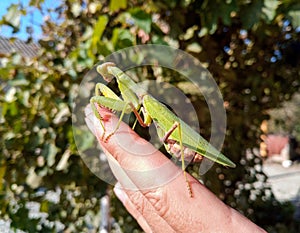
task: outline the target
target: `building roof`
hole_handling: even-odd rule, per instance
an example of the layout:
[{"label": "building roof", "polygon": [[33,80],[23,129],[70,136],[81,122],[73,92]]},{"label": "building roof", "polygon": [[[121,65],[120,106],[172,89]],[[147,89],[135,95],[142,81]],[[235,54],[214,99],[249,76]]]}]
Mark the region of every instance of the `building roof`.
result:
[{"label": "building roof", "polygon": [[0,35],[0,56],[2,55],[6,55],[12,53],[20,53],[21,56],[31,58],[36,57],[38,52],[40,48],[38,44],[32,43],[27,43],[24,41],[18,39],[12,40],[8,38],[2,37]]}]

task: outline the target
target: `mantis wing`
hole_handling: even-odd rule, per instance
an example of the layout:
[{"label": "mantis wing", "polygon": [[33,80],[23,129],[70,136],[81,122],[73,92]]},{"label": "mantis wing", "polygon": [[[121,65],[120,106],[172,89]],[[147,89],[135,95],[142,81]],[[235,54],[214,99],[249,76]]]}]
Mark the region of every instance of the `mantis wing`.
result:
[{"label": "mantis wing", "polygon": [[[165,106],[154,98],[149,95],[145,95],[143,101],[143,105],[146,111],[151,117],[156,124],[156,127],[159,128],[159,134],[163,134],[163,132],[167,132],[177,122],[181,125],[182,133],[182,145],[192,150],[209,159],[225,166],[232,167],[237,166],[229,159],[210,144],[199,134],[188,125],[180,119],[174,114]],[[171,133],[170,138],[180,143],[180,137],[179,133],[178,128]]]}]

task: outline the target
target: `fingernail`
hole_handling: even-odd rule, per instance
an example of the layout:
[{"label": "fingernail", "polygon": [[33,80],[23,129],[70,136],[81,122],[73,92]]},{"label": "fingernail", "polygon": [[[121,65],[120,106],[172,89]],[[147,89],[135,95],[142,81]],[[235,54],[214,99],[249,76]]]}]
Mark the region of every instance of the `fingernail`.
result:
[{"label": "fingernail", "polygon": [[118,198],[122,203],[126,203],[125,202],[127,199],[128,198],[126,193],[125,193],[123,188],[121,187],[120,183],[117,183],[114,188],[114,190],[113,188],[114,192]]},{"label": "fingernail", "polygon": [[96,131],[95,133],[95,127],[93,121],[92,122],[91,117],[87,117],[86,116],[85,121],[90,131],[95,135]]},{"label": "fingernail", "polygon": [[92,112],[92,110],[89,103],[85,108],[84,110],[85,114],[86,117],[90,115]]},{"label": "fingernail", "polygon": [[102,134],[102,128],[100,122],[100,121],[94,114],[89,104],[85,109],[85,120],[86,124],[91,132],[97,137],[98,136]]}]

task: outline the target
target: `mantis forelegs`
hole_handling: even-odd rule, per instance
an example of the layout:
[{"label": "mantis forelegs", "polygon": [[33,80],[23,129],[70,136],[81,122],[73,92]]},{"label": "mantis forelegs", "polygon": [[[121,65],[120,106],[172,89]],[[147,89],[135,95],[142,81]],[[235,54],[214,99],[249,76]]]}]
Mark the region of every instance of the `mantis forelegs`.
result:
[{"label": "mantis forelegs", "polygon": [[[92,97],[90,101],[92,109],[95,115],[99,120],[102,128],[103,128],[103,131],[102,140],[106,141],[116,132],[120,125],[124,114],[132,111],[130,103],[128,103],[122,100],[109,88],[103,84],[99,82],[96,86],[95,90],[96,96]],[[115,129],[106,137],[105,138],[106,130],[104,126],[103,121],[103,120],[98,111],[95,105],[95,104],[99,104],[99,105],[108,109],[117,111],[121,111],[121,115]]]},{"label": "mantis forelegs", "polygon": [[124,108],[121,113],[120,118],[119,116],[119,120],[114,130],[105,138],[104,139],[105,142],[107,142],[111,136],[115,134],[115,133],[118,129],[119,128],[123,118],[126,111],[126,109],[129,103],[125,103]]},{"label": "mantis forelegs", "polygon": [[95,105],[95,103],[97,103],[95,98],[92,98],[90,101],[91,106],[92,110],[97,118],[99,119],[101,126],[103,130],[102,140],[105,134],[106,130],[105,128],[102,120],[103,120],[97,109]]}]

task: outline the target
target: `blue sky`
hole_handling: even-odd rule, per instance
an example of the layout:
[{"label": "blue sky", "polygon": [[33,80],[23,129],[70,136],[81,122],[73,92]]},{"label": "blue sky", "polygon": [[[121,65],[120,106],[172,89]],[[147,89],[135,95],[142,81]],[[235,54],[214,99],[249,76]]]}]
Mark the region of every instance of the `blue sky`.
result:
[{"label": "blue sky", "polygon": [[[40,26],[43,22],[44,17],[39,10],[33,7],[28,7],[30,0],[0,0],[0,20],[7,12],[7,8],[12,4],[20,4],[20,3],[24,6],[27,11],[27,15],[21,17],[21,27],[19,32],[13,35],[12,34],[13,29],[10,27],[4,26],[0,27],[0,36],[9,37],[13,36],[19,38],[23,40],[25,40],[29,37],[26,31],[26,27],[29,26],[33,27],[33,38],[34,40],[38,40],[41,36],[42,35],[42,31]],[[45,0],[43,4],[42,3],[42,7],[46,13],[46,9],[52,9],[60,3],[60,0]]]}]

